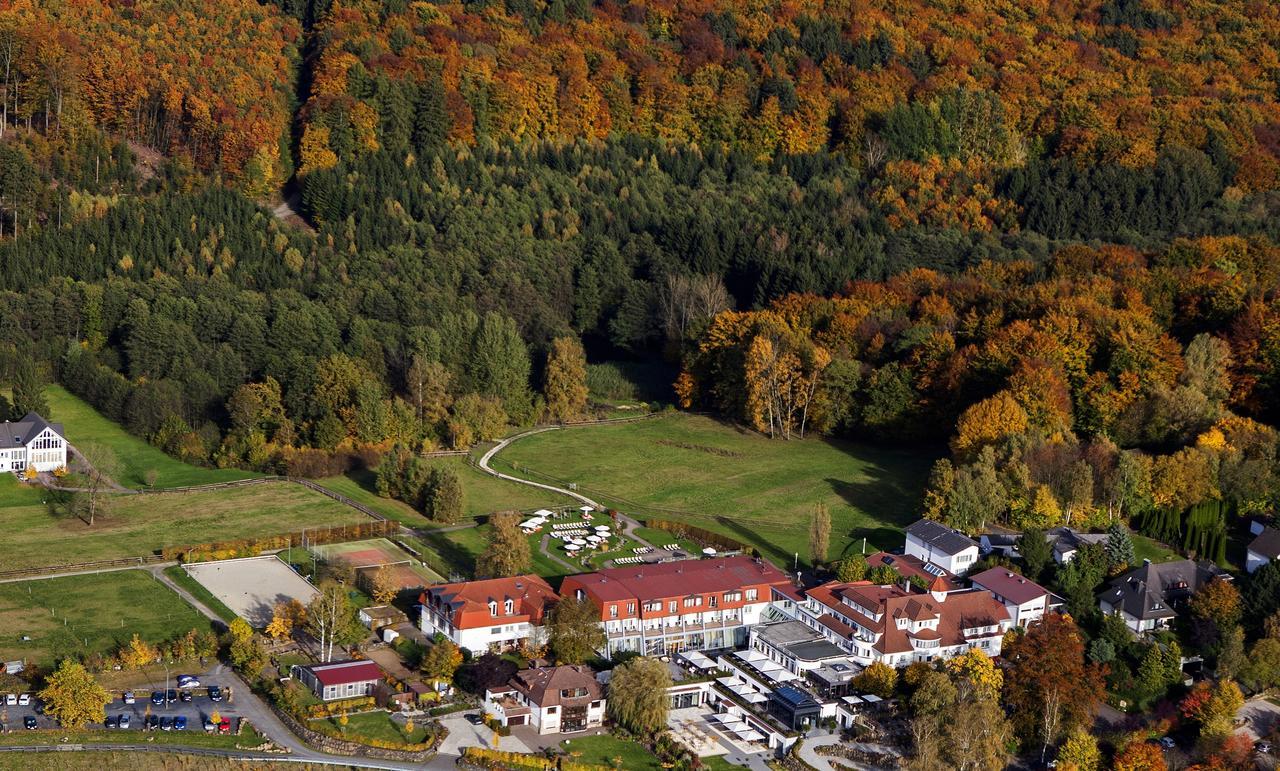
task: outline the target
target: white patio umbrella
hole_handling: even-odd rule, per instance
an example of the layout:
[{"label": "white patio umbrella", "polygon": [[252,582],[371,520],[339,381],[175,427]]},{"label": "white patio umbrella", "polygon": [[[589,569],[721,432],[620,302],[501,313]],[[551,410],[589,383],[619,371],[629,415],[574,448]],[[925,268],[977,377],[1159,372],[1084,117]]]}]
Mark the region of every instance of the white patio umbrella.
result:
[{"label": "white patio umbrella", "polygon": [[606,525],[599,525],[592,528],[598,532],[603,532],[611,530],[610,526]]}]

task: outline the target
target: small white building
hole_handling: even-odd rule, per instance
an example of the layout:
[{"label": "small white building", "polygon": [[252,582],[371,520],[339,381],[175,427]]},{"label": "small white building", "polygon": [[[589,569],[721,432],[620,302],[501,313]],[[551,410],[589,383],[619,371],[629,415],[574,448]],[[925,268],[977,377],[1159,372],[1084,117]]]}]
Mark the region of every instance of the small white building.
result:
[{"label": "small white building", "polygon": [[1280,557],[1280,530],[1255,524],[1250,530],[1256,537],[1248,544],[1246,556],[1246,570],[1250,575],[1269,562]]},{"label": "small white building", "polygon": [[295,665],[292,670],[292,674],[308,687],[315,695],[325,701],[329,701],[374,695],[377,685],[384,680],[384,673],[376,663],[367,661],[348,661],[306,666]]},{"label": "small white building", "polygon": [[606,703],[602,687],[590,670],[583,665],[527,669],[520,671],[506,685],[487,689],[483,709],[505,727],[532,726],[540,734],[565,733],[601,727],[604,718]]},{"label": "small white building", "polygon": [[1040,619],[1048,609],[1050,601],[1050,593],[1035,582],[1005,568],[995,567],[971,577],[973,587],[988,592],[1005,605],[1009,612],[1014,625],[1026,627],[1030,623]]},{"label": "small white building", "polygon": [[977,562],[979,555],[979,544],[961,533],[934,521],[922,519],[909,526],[906,530],[905,553],[926,563],[932,563],[955,575],[963,575]]},{"label": "small white building", "polygon": [[51,472],[67,465],[67,443],[63,434],[63,426],[58,423],[50,423],[33,411],[18,421],[5,421],[0,436],[0,471],[6,471],[20,475],[30,467],[39,472]]}]

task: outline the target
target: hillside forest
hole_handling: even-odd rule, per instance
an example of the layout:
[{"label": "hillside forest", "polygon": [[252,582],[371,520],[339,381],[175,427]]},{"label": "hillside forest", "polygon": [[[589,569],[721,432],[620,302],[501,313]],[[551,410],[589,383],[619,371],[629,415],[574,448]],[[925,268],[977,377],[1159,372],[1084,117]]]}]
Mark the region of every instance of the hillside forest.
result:
[{"label": "hillside forest", "polygon": [[[1270,3],[1191,0],[948,3],[812,0],[793,3],[486,0],[446,3],[387,0],[188,3],[177,0],[5,0],[0,7],[0,329],[5,378],[55,378],[140,436],[190,462],[302,474],[333,473],[391,450],[463,447],[521,425],[582,415],[586,378],[611,361],[674,374],[655,400],[715,412],[784,441],[811,433],[913,445],[941,454],[921,509],[970,533],[996,522],[1022,528],[1126,522],[1199,554],[1221,556],[1226,516],[1272,510],[1280,379],[1280,217],[1280,8]],[[290,198],[302,219],[272,216],[281,195]]]}]

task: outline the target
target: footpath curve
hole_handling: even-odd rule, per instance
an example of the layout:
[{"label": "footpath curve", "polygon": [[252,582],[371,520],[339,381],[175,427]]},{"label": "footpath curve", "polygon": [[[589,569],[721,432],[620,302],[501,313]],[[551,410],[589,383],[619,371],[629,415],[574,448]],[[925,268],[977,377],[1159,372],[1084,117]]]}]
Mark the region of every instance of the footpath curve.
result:
[{"label": "footpath curve", "polygon": [[[548,484],[536,482],[500,472],[490,465],[491,460],[501,451],[519,439],[537,434],[555,430],[562,430],[562,426],[546,426],[525,431],[503,439],[483,454],[477,462],[477,466],[483,471],[500,479],[553,492],[570,497],[598,510],[603,510],[607,508],[598,502],[576,491]],[[642,523],[618,511],[617,519],[625,535],[644,546],[657,549],[652,543],[636,534],[635,530],[640,527]],[[543,538],[541,545],[543,553],[565,566],[566,563],[548,549],[547,538]]]}]

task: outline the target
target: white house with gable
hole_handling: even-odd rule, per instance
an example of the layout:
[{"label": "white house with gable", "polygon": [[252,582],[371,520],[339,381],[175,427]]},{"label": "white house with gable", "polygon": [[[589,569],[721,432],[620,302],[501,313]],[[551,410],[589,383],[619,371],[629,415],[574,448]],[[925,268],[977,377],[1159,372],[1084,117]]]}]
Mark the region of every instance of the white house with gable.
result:
[{"label": "white house with gable", "polygon": [[921,519],[906,528],[905,553],[926,563],[932,563],[955,575],[963,575],[977,562],[979,555],[979,544],[961,533],[934,521]]},{"label": "white house with gable", "polygon": [[50,472],[67,465],[67,443],[63,435],[63,426],[58,423],[50,423],[32,411],[18,421],[5,421],[0,439],[0,470],[22,475],[29,466],[40,472]]}]

